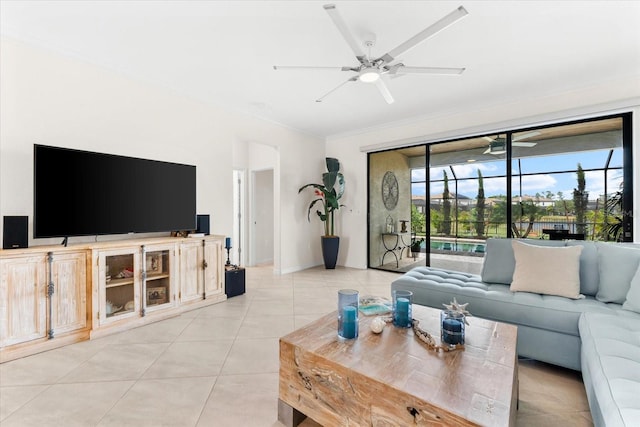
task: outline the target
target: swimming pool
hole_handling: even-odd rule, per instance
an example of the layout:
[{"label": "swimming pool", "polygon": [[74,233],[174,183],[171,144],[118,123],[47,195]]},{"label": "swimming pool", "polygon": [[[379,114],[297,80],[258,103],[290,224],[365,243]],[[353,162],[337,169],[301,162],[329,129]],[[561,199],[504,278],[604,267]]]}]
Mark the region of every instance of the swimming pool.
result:
[{"label": "swimming pool", "polygon": [[[442,251],[468,252],[479,253],[485,253],[485,243],[464,243],[458,242],[436,241],[435,240],[430,242],[430,246],[431,250]],[[423,241],[422,247],[425,248],[425,245]]]}]

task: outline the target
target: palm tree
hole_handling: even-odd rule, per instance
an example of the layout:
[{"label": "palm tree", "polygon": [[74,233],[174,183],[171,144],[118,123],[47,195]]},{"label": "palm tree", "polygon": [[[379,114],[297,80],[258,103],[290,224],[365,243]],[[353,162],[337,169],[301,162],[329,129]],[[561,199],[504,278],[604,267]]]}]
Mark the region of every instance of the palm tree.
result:
[{"label": "palm tree", "polygon": [[623,183],[621,182],[618,191],[609,199],[605,203],[605,223],[604,228],[606,240],[610,240],[618,242],[623,241]]},{"label": "palm tree", "polygon": [[512,230],[515,237],[522,238],[526,238],[530,234],[533,229],[534,224],[536,220],[540,218],[544,213],[544,208],[539,207],[531,201],[527,202],[521,202],[520,205],[519,214],[518,218],[521,220],[524,218],[528,219],[528,225],[525,231],[523,232],[516,226],[514,221],[512,224]]},{"label": "palm tree", "polygon": [[484,217],[485,211],[485,198],[483,184],[483,177],[480,169],[477,170],[478,176],[478,192],[476,206],[476,215],[475,228],[477,236],[480,237],[484,236],[485,228],[485,221]]},{"label": "palm tree", "polygon": [[586,184],[585,175],[580,163],[577,164],[577,179],[578,187],[573,190],[573,199],[576,218],[576,233],[581,234],[585,234],[586,232],[585,213],[587,208],[588,198],[588,192],[585,191]]},{"label": "palm tree", "polygon": [[443,235],[451,235],[451,206],[449,189],[448,184],[448,177],[446,171],[443,171],[444,177],[443,203],[443,218],[444,216],[443,225]]}]

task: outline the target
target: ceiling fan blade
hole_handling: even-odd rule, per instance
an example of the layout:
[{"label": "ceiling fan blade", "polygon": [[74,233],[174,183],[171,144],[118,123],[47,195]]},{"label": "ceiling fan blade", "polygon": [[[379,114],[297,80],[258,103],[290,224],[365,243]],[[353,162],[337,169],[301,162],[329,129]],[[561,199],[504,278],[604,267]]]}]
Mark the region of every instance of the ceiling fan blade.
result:
[{"label": "ceiling fan blade", "polygon": [[391,74],[389,73],[387,74],[389,79],[396,79],[405,76],[409,74]]},{"label": "ceiling fan blade", "polygon": [[458,75],[462,74],[465,70],[465,68],[458,68],[436,67],[409,67],[399,63],[400,67],[393,67],[390,71],[391,74],[399,73],[400,74],[429,74],[452,75]]},{"label": "ceiling fan blade", "polygon": [[519,140],[528,138],[540,135],[540,132],[538,131],[533,131],[518,135],[513,138],[513,141],[519,141]]},{"label": "ceiling fan blade", "polygon": [[515,140],[512,144],[512,146],[523,147],[533,147],[537,145],[537,143],[535,142],[515,142]]},{"label": "ceiling fan blade", "polygon": [[275,70],[324,70],[347,71],[357,71],[357,69],[354,70],[352,67],[342,67],[320,66],[280,66],[274,65],[273,68]]},{"label": "ceiling fan blade", "polygon": [[345,40],[349,45],[351,49],[354,53],[359,62],[364,63],[366,60],[366,56],[348,28],[346,24],[337,10],[335,4],[329,4],[322,6],[326,11]]},{"label": "ceiling fan blade", "polygon": [[357,81],[359,77],[355,76],[345,81],[336,87],[325,94],[321,97],[315,100],[319,103],[323,101],[326,97],[334,92],[340,88],[344,85],[349,82]]},{"label": "ceiling fan blade", "polygon": [[394,100],[391,94],[386,85],[382,79],[383,78],[380,78],[375,81],[375,84],[381,94],[384,98],[387,103],[390,104],[394,103]]},{"label": "ceiling fan blade", "polygon": [[428,38],[436,34],[454,23],[468,14],[467,10],[462,6],[458,7],[458,8],[416,35],[385,54],[381,58],[385,63],[389,63],[400,55],[414,47]]}]

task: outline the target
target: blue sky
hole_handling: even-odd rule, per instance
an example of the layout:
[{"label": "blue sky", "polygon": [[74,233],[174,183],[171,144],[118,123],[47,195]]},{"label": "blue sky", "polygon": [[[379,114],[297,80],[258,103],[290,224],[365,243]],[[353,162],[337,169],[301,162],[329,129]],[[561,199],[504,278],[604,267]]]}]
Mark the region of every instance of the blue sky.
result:
[{"label": "blue sky", "polygon": [[[578,152],[560,155],[521,158],[522,174],[540,172],[538,175],[522,177],[522,194],[534,196],[537,192],[543,195],[548,191],[556,194],[561,190],[565,199],[571,199],[573,190],[577,185],[576,173],[554,174],[548,172],[575,170],[579,162],[584,170],[604,167],[608,155],[607,151]],[[505,178],[491,178],[498,176],[504,176],[506,167],[504,159],[491,162],[477,162],[457,165],[453,167],[458,178],[477,178],[477,169],[481,170],[484,178],[485,197],[506,194],[506,185]],[[589,197],[592,201],[604,193],[604,175],[602,171],[585,171],[586,188],[589,193]],[[478,187],[477,180],[460,180],[458,184],[458,192],[462,195],[472,198],[476,198]],[[454,184],[452,175],[448,167],[431,167],[431,180],[442,180],[443,170],[447,171],[449,182],[449,191],[454,192]],[[622,170],[609,171],[608,193],[612,193],[617,190],[622,178]],[[610,167],[622,167],[622,149],[615,150],[610,163]],[[412,174],[412,181],[424,181],[426,171],[422,169],[413,169]],[[413,184],[413,195],[425,195],[425,189],[423,184]],[[432,183],[431,194],[437,194],[443,191],[443,182]],[[513,193],[518,195],[520,183],[518,178],[514,178],[512,184]],[[513,161],[513,174],[517,174],[517,161]]]}]

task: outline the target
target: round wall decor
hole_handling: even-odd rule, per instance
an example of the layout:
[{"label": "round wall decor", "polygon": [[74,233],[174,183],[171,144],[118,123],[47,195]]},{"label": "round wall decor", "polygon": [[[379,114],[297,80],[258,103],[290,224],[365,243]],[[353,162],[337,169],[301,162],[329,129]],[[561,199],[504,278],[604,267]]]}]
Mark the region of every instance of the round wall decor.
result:
[{"label": "round wall decor", "polygon": [[385,206],[387,210],[392,210],[396,207],[398,202],[399,188],[397,179],[394,173],[390,171],[387,171],[384,176],[382,182],[382,199]]}]

